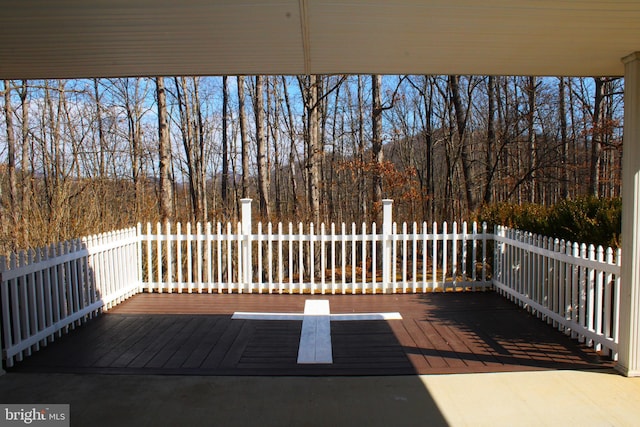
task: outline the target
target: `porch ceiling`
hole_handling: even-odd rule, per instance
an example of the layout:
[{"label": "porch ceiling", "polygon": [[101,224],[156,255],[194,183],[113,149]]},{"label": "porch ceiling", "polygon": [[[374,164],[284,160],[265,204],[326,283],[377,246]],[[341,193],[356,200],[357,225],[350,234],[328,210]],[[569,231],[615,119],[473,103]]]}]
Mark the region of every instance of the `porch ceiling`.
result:
[{"label": "porch ceiling", "polygon": [[135,76],[141,75],[310,74],[335,73],[565,75],[623,75],[622,57],[640,49],[640,1],[634,0],[355,0],[1,0],[0,27],[0,78],[22,79]]}]

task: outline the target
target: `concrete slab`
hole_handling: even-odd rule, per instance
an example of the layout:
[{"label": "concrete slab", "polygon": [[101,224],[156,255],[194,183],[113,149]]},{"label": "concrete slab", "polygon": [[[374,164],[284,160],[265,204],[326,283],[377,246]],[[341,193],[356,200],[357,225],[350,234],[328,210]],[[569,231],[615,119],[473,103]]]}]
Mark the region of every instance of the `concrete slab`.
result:
[{"label": "concrete slab", "polygon": [[72,426],[298,426],[443,426],[447,424],[418,376],[380,377],[226,377],[39,374],[8,374],[0,378],[0,403],[70,403]]},{"label": "concrete slab", "polygon": [[422,381],[448,424],[456,426],[515,426],[636,426],[640,424],[640,378],[626,378],[614,373],[582,371],[542,371],[530,372],[431,376],[421,376]]},{"label": "concrete slab", "polygon": [[635,426],[640,419],[640,378],[625,378],[613,373],[570,371],[450,375],[358,377],[220,377],[45,374],[8,373],[0,378],[0,403],[70,403],[72,426],[114,426],[225,426],[248,425],[273,426],[496,426],[530,425]]}]

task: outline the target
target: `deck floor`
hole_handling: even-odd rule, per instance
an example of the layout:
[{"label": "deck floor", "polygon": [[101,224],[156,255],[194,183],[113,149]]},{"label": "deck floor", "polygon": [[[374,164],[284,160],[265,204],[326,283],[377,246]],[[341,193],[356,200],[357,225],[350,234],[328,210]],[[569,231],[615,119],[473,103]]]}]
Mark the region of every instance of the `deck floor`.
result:
[{"label": "deck floor", "polygon": [[[613,362],[580,344],[493,292],[466,293],[389,295],[306,295],[140,294],[59,339],[16,365],[9,371],[28,372],[210,375],[393,375],[496,372],[533,370],[592,369],[612,369]],[[332,314],[360,312],[400,312],[403,320],[331,322],[333,364],[312,365],[296,364],[302,321],[237,320],[230,318],[235,311],[302,313],[307,299],[329,299]]]}]

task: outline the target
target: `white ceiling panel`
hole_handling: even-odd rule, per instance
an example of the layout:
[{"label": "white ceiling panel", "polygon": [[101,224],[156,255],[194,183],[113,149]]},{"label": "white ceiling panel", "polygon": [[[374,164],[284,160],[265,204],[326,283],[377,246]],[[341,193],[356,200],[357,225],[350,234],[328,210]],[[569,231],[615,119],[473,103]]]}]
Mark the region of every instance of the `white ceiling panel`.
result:
[{"label": "white ceiling panel", "polygon": [[279,0],[0,0],[0,78],[15,79],[171,75],[380,73],[385,74],[466,74],[565,75],[582,76],[623,74],[621,58],[640,49],[640,0],[562,0],[403,0]]}]

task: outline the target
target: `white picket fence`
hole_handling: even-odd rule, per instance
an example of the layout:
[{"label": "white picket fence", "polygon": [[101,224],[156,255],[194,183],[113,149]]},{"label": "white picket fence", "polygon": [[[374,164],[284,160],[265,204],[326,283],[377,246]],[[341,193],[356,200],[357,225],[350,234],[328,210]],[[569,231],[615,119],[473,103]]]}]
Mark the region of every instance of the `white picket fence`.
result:
[{"label": "white picket fence", "polygon": [[58,336],[80,324],[138,292],[139,288],[139,247],[140,241],[135,228],[131,228],[49,246],[12,255],[9,259],[0,258],[0,299],[2,310],[2,356],[8,367],[13,366],[15,360],[19,361],[51,342]]},{"label": "white picket fence", "polygon": [[400,232],[397,224],[391,222],[391,203],[385,204],[384,221],[380,234],[374,222],[370,227],[344,224],[315,227],[313,223],[306,227],[302,224],[257,224],[256,233],[252,232],[250,201],[245,200],[243,206],[243,221],[234,229],[231,224],[203,225],[179,224],[147,225],[145,234],[140,231],[145,260],[142,265],[143,286],[149,292],[179,292],[337,294],[371,294],[484,289],[491,285],[486,259],[488,234],[485,226],[479,231],[476,222],[469,228],[466,222],[460,227],[454,222],[450,229],[445,222],[440,231],[434,222],[430,232],[426,224],[402,224]]},{"label": "white picket fence", "polygon": [[521,305],[572,337],[599,350],[607,350],[613,359],[617,361],[620,293],[620,268],[621,252],[590,245],[567,242],[498,226],[493,237],[495,243],[493,284],[497,291]]},{"label": "white picket fence", "polygon": [[[620,290],[620,252],[566,243],[500,227],[493,234],[477,224],[403,224],[399,226],[392,221],[391,201],[384,201],[382,226],[313,225],[251,224],[251,200],[243,200],[242,221],[237,226],[208,223],[204,225],[156,224],[103,234],[14,255],[9,259],[0,259],[0,286],[2,357],[9,367],[77,325],[139,292],[179,292],[326,294],[368,294],[482,290],[493,288],[565,332],[616,357]],[[493,266],[489,266],[488,254],[493,256]]]},{"label": "white picket fence", "polygon": [[469,231],[466,222],[460,227],[454,222],[449,232],[446,222],[439,231],[436,223],[430,232],[424,222],[419,229],[415,222],[410,228],[405,222],[398,233],[398,225],[393,223],[393,232],[388,235],[377,232],[375,222],[371,227],[342,224],[318,227],[288,224],[257,224],[257,233],[243,234],[239,223],[237,231],[228,223],[224,228],[219,222],[213,230],[212,223],[181,226],[181,224],[147,225],[146,233],[142,235],[142,244],[145,257],[143,264],[143,288],[149,292],[336,294],[364,294],[420,292],[450,290],[473,290],[490,286],[486,256],[488,234],[478,232],[477,223]]}]

